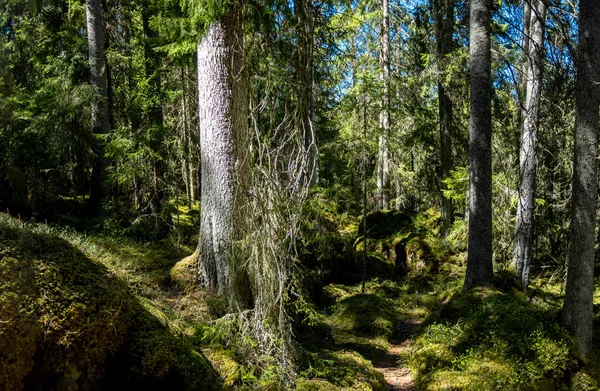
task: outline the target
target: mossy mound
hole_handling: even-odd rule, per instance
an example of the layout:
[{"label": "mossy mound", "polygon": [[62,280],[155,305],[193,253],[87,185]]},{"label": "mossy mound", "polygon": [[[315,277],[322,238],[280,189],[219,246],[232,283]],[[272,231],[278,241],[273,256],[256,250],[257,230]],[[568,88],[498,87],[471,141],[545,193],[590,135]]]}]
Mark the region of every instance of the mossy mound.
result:
[{"label": "mossy mound", "polygon": [[543,386],[549,384],[566,386],[565,381],[577,367],[576,348],[570,336],[558,323],[555,314],[530,302],[522,292],[513,290],[506,293],[490,288],[479,288],[469,292],[456,294],[441,310],[431,316],[415,344],[415,351],[410,360],[411,367],[418,373],[417,383],[420,388],[429,390],[446,389],[473,389],[484,390],[507,389],[515,390],[526,389],[547,389]]},{"label": "mossy mound", "polygon": [[[408,215],[402,212],[394,210],[381,210],[368,214],[366,218],[367,232],[367,236],[372,239],[386,239],[401,233],[405,233],[412,232],[414,229],[411,217]],[[364,224],[362,219],[359,224],[359,235],[364,236]]]},{"label": "mossy mound", "polygon": [[398,314],[395,308],[395,303],[391,300],[372,294],[360,294],[345,298],[338,303],[335,315],[333,318],[336,328],[344,331],[361,333],[375,337],[381,336],[387,339],[391,338],[393,334],[395,324],[399,321]]},{"label": "mossy mound", "polygon": [[[212,389],[219,385],[213,370],[202,355],[194,351],[179,337],[145,308],[122,281],[114,276],[104,265],[91,259],[67,241],[39,227],[24,225],[3,216],[0,221],[0,390],[31,389],[55,389],[68,390],[113,388],[113,380],[121,377],[119,371],[126,371],[131,389],[138,388],[140,380],[150,379],[149,384],[171,384],[180,389]],[[127,389],[127,383],[120,382],[119,389]]]},{"label": "mossy mound", "polygon": [[170,271],[171,280],[181,289],[185,292],[189,292],[193,290],[196,285],[197,266],[197,262],[199,254],[199,248],[193,254],[184,258],[175,264]]}]

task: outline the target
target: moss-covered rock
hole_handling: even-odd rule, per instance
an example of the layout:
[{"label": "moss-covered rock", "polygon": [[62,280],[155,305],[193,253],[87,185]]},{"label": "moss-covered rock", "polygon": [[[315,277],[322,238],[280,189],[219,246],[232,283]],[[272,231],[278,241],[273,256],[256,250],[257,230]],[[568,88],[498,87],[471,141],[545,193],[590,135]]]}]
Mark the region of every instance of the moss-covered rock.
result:
[{"label": "moss-covered rock", "polygon": [[[381,210],[368,214],[366,218],[367,232],[367,236],[372,239],[385,239],[403,233],[408,233],[414,230],[412,219],[410,216],[402,212],[394,210]],[[362,219],[359,224],[359,235],[364,236],[364,224]]]},{"label": "moss-covered rock", "polygon": [[[120,371],[125,371],[129,380],[152,379],[153,384],[175,384],[180,389],[209,389],[219,387],[219,381],[205,358],[186,344],[184,340],[149,312],[129,290],[126,284],[116,277],[102,264],[91,259],[67,241],[42,229],[26,226],[4,217],[0,221],[0,389],[56,389],[65,390],[113,388],[114,380],[120,378]],[[124,389],[126,383],[119,383],[119,389]],[[137,384],[131,383],[131,389],[138,388]]]},{"label": "moss-covered rock", "polygon": [[178,262],[171,268],[170,273],[171,280],[181,289],[185,292],[189,292],[193,290],[196,285],[197,267],[197,262],[199,254],[199,249],[195,249],[197,250],[191,255],[184,258]]},{"label": "moss-covered rock", "polygon": [[0,383],[8,388],[39,385],[50,387],[71,384],[88,387],[92,386],[103,376],[103,364],[108,354],[117,350],[122,343],[131,324],[134,302],[125,285],[111,275],[104,266],[87,258],[83,253],[62,239],[46,234],[31,232],[24,228],[13,228],[0,224],[0,248],[4,248],[0,256],[0,306],[3,319],[0,323]]}]

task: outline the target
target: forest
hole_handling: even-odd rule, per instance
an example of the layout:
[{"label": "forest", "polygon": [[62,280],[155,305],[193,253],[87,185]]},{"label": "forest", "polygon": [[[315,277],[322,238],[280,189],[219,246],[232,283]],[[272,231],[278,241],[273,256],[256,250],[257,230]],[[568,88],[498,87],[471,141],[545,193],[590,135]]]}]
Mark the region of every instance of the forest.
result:
[{"label": "forest", "polygon": [[600,96],[600,2],[591,0],[0,0],[0,390],[399,390],[600,390],[600,281],[593,276],[600,263],[598,196],[598,137]]}]

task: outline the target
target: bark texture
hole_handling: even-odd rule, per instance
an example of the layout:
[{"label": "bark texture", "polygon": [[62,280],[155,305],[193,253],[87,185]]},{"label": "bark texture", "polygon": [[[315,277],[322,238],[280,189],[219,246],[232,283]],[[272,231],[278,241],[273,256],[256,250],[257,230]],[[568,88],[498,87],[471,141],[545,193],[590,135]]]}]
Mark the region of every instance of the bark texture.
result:
[{"label": "bark texture", "polygon": [[514,267],[517,274],[524,286],[528,285],[530,268],[532,261],[532,255],[534,223],[534,202],[536,182],[536,171],[537,157],[536,153],[540,106],[542,87],[542,81],[544,54],[544,36],[546,12],[546,5],[544,0],[532,0],[530,6],[530,18],[528,30],[529,34],[527,47],[528,51],[528,61],[525,98],[523,114],[523,126],[521,135],[520,158],[519,156],[520,169],[519,197],[518,201],[514,248]]},{"label": "bark texture", "polygon": [[[453,105],[450,93],[449,87],[446,82],[447,70],[447,62],[446,57],[453,49],[454,11],[454,0],[436,0],[434,3],[434,12],[435,20],[434,27],[436,38],[436,54],[438,65],[438,103],[440,130],[440,172],[442,180],[448,178],[453,167],[452,158],[452,129]],[[442,231],[441,229],[442,236],[446,237],[453,221],[453,209],[452,200],[444,196],[443,191],[448,189],[446,184],[441,181],[442,198],[441,209]]]},{"label": "bark texture", "polygon": [[572,191],[570,243],[568,269],[563,312],[563,318],[565,325],[576,338],[581,353],[584,358],[589,358],[592,345],[593,296],[594,288],[594,237],[597,195],[598,116],[600,90],[600,9],[595,0],[581,0],[579,12],[579,38],[576,85],[576,110],[575,143]]},{"label": "bark texture", "polygon": [[220,294],[227,293],[233,278],[232,272],[233,262],[233,242],[243,236],[243,209],[246,204],[245,200],[249,175],[248,156],[248,137],[245,70],[244,65],[243,38],[241,6],[237,6],[225,17],[209,26],[207,33],[198,43],[198,84],[201,174],[201,197],[200,256],[200,280],[204,285]]},{"label": "bark texture", "polygon": [[306,168],[303,174],[303,182],[313,186],[318,182],[318,153],[316,137],[316,129],[315,122],[316,116],[314,82],[314,14],[311,4],[311,0],[294,0],[294,8],[297,19],[296,33],[298,42],[298,60],[297,67],[298,95],[297,116],[296,121],[298,130],[302,136],[304,151],[306,158]]},{"label": "bark texture", "polygon": [[[86,0],[86,11],[90,76],[90,81],[98,94],[92,103],[91,110],[92,130],[94,134],[107,134],[110,129],[108,103],[107,70],[104,52],[105,42],[101,0]],[[95,205],[100,199],[102,195],[102,178],[105,165],[103,145],[96,141],[94,148],[95,158],[91,178],[90,202]]]},{"label": "bark texture", "polygon": [[389,53],[390,49],[389,28],[389,4],[388,0],[381,0],[382,15],[380,41],[381,45],[380,56],[380,65],[381,69],[380,76],[383,86],[383,91],[381,104],[380,121],[381,134],[379,139],[378,166],[377,185],[380,196],[380,208],[384,210],[390,209],[390,158],[389,154],[390,132],[390,66]]},{"label": "bark texture", "polygon": [[492,185],[491,146],[491,63],[490,40],[491,0],[471,0],[470,5],[470,138],[469,142],[470,168],[468,255],[464,291],[476,286],[491,285],[493,278],[492,249]]}]

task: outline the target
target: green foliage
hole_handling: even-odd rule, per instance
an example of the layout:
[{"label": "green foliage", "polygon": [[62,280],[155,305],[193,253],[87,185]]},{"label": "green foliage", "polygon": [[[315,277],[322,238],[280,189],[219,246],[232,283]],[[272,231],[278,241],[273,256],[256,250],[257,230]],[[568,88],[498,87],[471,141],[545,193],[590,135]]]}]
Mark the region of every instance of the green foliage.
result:
[{"label": "green foliage", "polygon": [[437,314],[428,320],[429,324],[417,339],[415,352],[411,360],[411,365],[418,373],[417,381],[421,387],[429,389],[443,389],[448,386],[470,389],[528,389],[539,387],[543,382],[561,383],[577,365],[577,357],[574,343],[569,335],[556,321],[555,314],[534,305],[521,292],[513,291],[506,293],[487,288],[455,295]]}]

